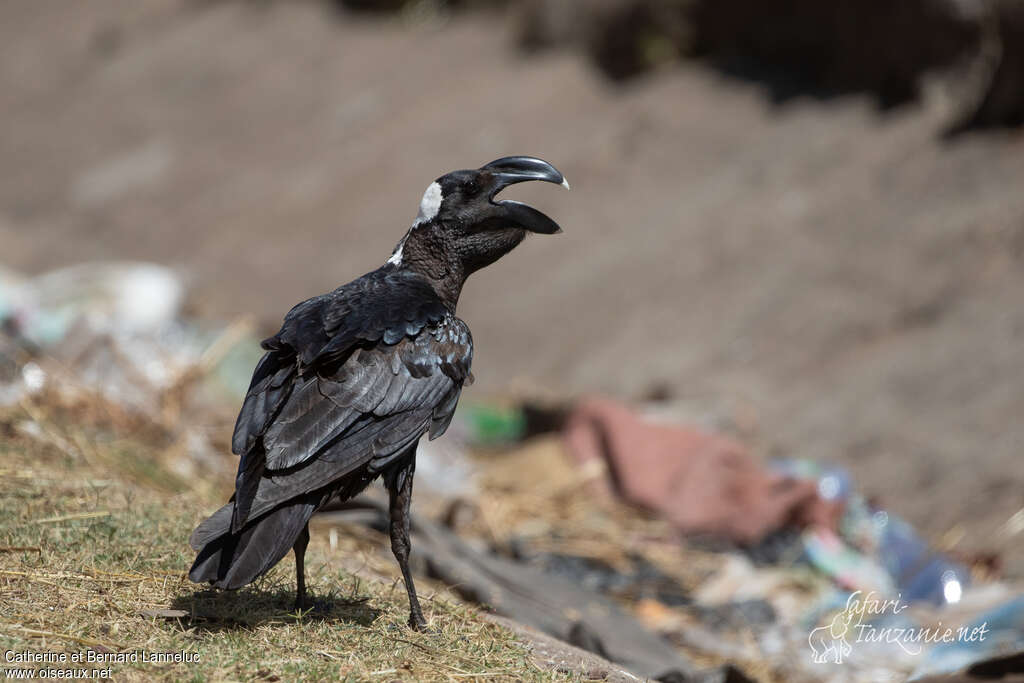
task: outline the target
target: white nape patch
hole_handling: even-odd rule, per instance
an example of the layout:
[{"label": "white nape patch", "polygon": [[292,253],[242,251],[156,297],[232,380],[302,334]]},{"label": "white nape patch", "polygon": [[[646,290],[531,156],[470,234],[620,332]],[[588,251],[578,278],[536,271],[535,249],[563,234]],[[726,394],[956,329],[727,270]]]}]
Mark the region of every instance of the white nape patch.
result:
[{"label": "white nape patch", "polygon": [[560,185],[566,189],[566,190],[570,190],[571,188],[569,183],[567,179],[563,177],[563,181]]},{"label": "white nape patch", "polygon": [[[429,185],[424,194],[421,201],[418,214],[411,227],[410,231],[420,225],[433,219],[438,214],[442,200],[442,190],[439,183],[435,181]],[[408,238],[408,232],[399,243],[387,263],[400,266],[402,262],[404,244]]]},{"label": "white nape patch", "polygon": [[399,243],[391,257],[387,261],[387,263],[397,265],[401,265],[402,261],[403,247],[404,247],[405,239],[404,239]]},{"label": "white nape patch", "polygon": [[433,219],[438,214],[442,200],[442,190],[440,184],[435,181],[429,185],[424,194],[421,201],[418,214],[412,226],[415,226]]}]

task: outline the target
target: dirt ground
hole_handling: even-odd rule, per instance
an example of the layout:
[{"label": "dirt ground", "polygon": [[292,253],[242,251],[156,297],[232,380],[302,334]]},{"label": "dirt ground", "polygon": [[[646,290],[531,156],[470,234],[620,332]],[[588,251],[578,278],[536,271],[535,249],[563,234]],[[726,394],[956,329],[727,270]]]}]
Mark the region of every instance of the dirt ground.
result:
[{"label": "dirt ground", "polygon": [[193,287],[193,310],[223,320],[254,311],[270,328],[293,303],[343,283],[383,262],[414,216],[423,188],[439,173],[514,153],[542,155],[564,171],[574,190],[519,186],[512,192],[554,215],[566,231],[555,238],[537,237],[469,283],[459,310],[476,337],[475,397],[523,382],[568,394],[603,392],[630,398],[664,384],[692,411],[730,425],[761,453],[842,462],[863,490],[956,550],[1000,550],[1012,574],[1024,575],[1024,544],[1003,525],[1024,503],[1024,133],[989,133],[939,140],[948,112],[939,98],[882,115],[859,97],[772,105],[758,88],[693,63],[614,88],[573,53],[518,56],[501,14],[477,14],[449,20],[353,18],[318,3],[185,2],[181,0],[41,0],[0,5],[0,263],[29,272],[94,259],[146,259],[179,266]]}]

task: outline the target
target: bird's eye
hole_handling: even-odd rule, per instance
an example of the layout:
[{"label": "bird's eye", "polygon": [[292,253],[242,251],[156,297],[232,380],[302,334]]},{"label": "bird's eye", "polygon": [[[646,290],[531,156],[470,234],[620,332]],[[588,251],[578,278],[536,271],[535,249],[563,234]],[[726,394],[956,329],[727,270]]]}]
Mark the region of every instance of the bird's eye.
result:
[{"label": "bird's eye", "polygon": [[464,193],[468,195],[476,195],[479,191],[479,186],[476,180],[471,180],[466,182],[464,186]]}]

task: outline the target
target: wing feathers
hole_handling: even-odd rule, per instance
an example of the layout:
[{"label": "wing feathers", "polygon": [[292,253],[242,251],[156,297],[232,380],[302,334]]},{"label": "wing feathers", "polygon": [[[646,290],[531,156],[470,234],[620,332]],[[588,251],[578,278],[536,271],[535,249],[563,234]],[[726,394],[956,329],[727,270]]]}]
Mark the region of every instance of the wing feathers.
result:
[{"label": "wing feathers", "polygon": [[[308,496],[352,495],[408,451],[428,430],[432,439],[442,434],[449,424],[464,383],[471,377],[472,340],[467,326],[446,309],[430,285],[420,277],[388,265],[326,295],[301,302],[289,312],[279,332],[262,343],[266,351],[255,370],[232,436],[232,450],[241,456],[233,499],[195,530],[190,542],[200,553],[192,572],[193,580],[217,579],[219,586],[235,587],[251,580],[279,560],[301,526],[319,503]],[[256,543],[256,533],[274,536]]]},{"label": "wing feathers", "polygon": [[[240,464],[232,526],[236,530],[248,520],[288,500],[336,481],[363,466],[375,473],[401,455],[428,430],[434,438],[446,430],[471,364],[472,344],[467,327],[450,313],[443,321],[395,342],[358,346],[339,364],[306,369],[291,356],[291,365],[281,367],[261,378],[244,402],[235,441],[242,435],[247,448]],[[287,350],[277,349],[268,353],[284,357]]]}]

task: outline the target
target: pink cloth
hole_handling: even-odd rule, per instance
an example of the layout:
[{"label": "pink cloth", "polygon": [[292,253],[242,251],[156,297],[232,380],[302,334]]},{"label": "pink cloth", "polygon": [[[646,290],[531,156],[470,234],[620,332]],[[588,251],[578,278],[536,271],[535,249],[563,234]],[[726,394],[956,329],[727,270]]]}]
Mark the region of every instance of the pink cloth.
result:
[{"label": "pink cloth", "polygon": [[607,464],[610,481],[603,489],[613,491],[628,502],[659,514],[685,533],[704,533],[723,536],[741,544],[755,543],[774,531],[790,525],[801,527],[814,524],[834,528],[839,512],[835,504],[824,501],[818,496],[815,482],[796,480],[771,473],[752,457],[743,446],[729,439],[697,430],[647,422],[617,402],[597,398],[580,401],[570,416],[564,434],[568,452],[580,465],[599,457]]}]

